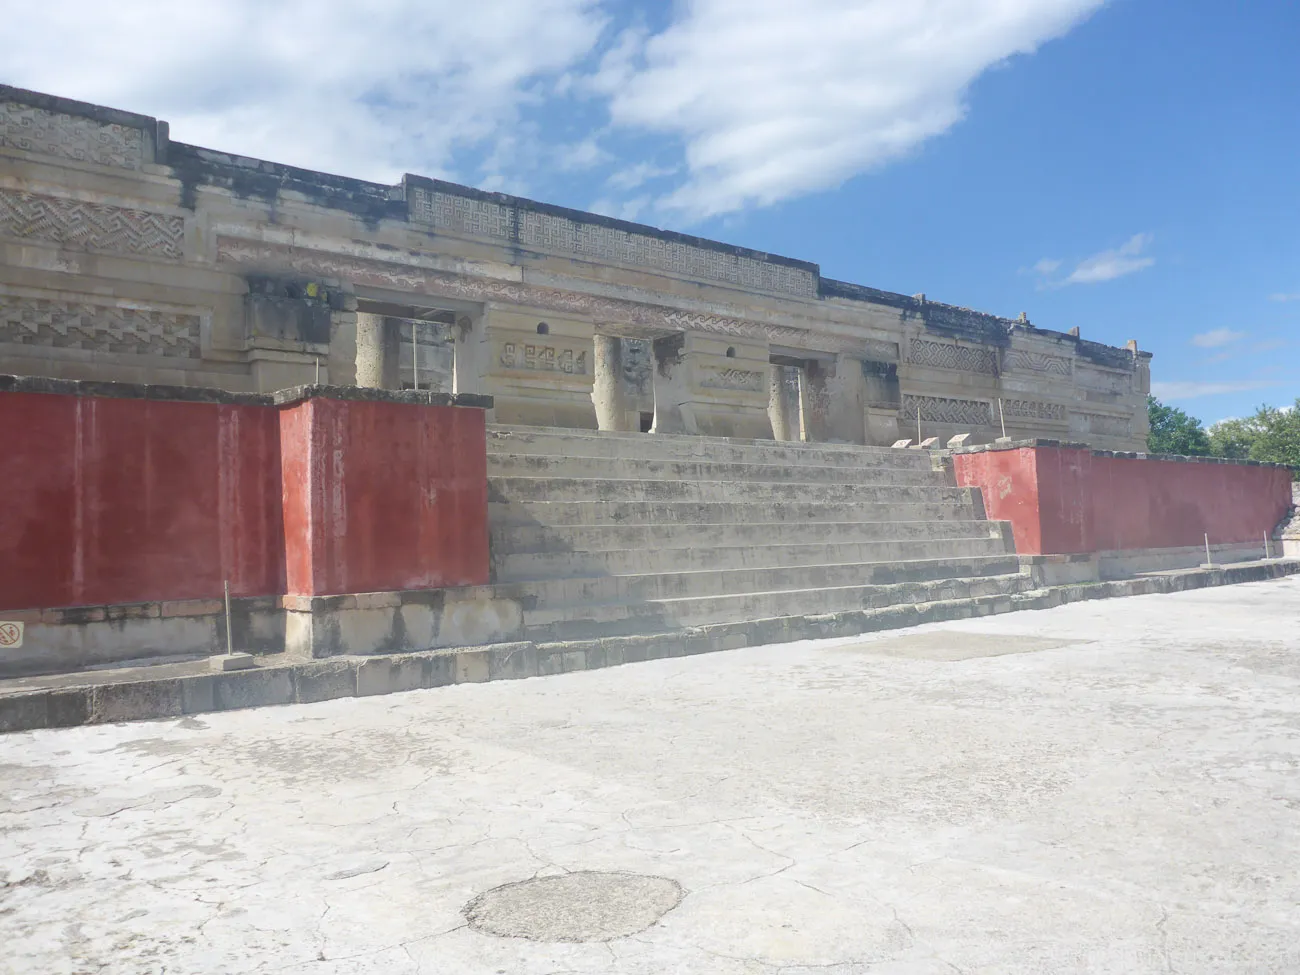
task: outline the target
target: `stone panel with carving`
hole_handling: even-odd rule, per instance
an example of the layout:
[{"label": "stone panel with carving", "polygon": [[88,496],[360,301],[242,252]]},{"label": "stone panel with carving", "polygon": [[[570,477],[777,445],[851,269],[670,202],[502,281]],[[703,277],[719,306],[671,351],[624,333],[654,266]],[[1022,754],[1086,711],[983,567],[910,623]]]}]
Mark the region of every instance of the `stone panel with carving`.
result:
[{"label": "stone panel with carving", "polygon": [[864,339],[861,343],[861,357],[864,361],[888,363],[899,363],[899,347],[897,343],[882,340]]},{"label": "stone panel with carving", "polygon": [[441,229],[473,236],[509,239],[514,237],[515,209],[507,205],[414,187],[409,194],[411,218]]},{"label": "stone panel with carving", "polygon": [[1108,436],[1128,437],[1132,435],[1132,423],[1131,418],[1111,415],[1073,411],[1071,416],[1076,422],[1071,425],[1080,432],[1097,434]]},{"label": "stone panel with carving", "polygon": [[553,372],[584,376],[588,374],[588,352],[541,344],[518,342],[503,342],[498,360],[499,366],[505,369],[544,372]]},{"label": "stone panel with carving", "polygon": [[1078,385],[1087,389],[1113,394],[1121,394],[1131,392],[1134,384],[1133,372],[1123,373],[1094,368],[1087,366],[1082,366],[1076,370],[1075,380]]},{"label": "stone panel with carving", "polygon": [[1073,360],[1066,357],[1020,349],[1012,349],[1007,352],[1005,361],[1008,369],[1014,370],[1044,373],[1049,375],[1068,376],[1072,374]]},{"label": "stone panel with carving", "polygon": [[988,348],[971,347],[917,338],[913,338],[910,347],[909,361],[914,364],[960,371],[995,375],[997,370],[995,349]]},{"label": "stone panel with carving", "polygon": [[625,338],[621,340],[623,345],[623,380],[629,389],[638,395],[652,395],[652,344],[650,340]]},{"label": "stone panel with carving", "polygon": [[200,315],[139,306],[125,306],[101,303],[89,298],[81,301],[0,294],[0,342],[39,347],[80,349],[101,352],[141,354],[186,358],[200,358]]},{"label": "stone panel with carving", "polygon": [[514,240],[517,228],[519,244],[591,260],[648,268],[752,288],[815,297],[818,289],[814,273],[807,269],[753,258],[720,249],[704,247],[675,239],[627,230],[596,221],[579,221],[564,216],[412,186],[408,192],[410,218],[444,230],[502,240]]},{"label": "stone panel with carving", "polygon": [[767,385],[767,377],[761,372],[736,368],[723,368],[721,369],[705,369],[699,383],[700,387],[753,392],[763,392]]},{"label": "stone panel with carving", "polygon": [[924,421],[974,426],[991,426],[993,422],[992,406],[990,402],[930,396],[903,395],[901,414],[906,417],[916,418],[919,410],[921,420]]},{"label": "stone panel with carving", "polygon": [[12,101],[0,102],[0,146],[21,151],[120,168],[137,169],[143,163],[144,140],[142,130],[131,126],[103,123],[93,119],[59,113]]},{"label": "stone panel with carving", "polygon": [[1064,421],[1067,417],[1066,407],[1062,404],[1020,399],[1003,399],[1002,404],[1002,409],[1005,416],[1012,417]]},{"label": "stone panel with carving", "polygon": [[0,234],[96,250],[179,259],[183,256],[184,218],[150,211],[34,194],[0,188]]}]

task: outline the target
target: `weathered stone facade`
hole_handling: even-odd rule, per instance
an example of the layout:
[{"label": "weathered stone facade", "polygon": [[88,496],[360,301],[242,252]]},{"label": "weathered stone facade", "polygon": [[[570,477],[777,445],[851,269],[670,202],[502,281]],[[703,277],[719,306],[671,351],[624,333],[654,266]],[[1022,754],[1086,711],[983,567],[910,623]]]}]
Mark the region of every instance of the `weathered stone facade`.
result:
[{"label": "weathered stone facade", "polygon": [[972,444],[1003,435],[1084,440],[1106,449],[1144,450],[1150,356],[974,311],[823,278],[814,264],[411,175],[395,186],[341,178],[171,142],[164,121],[0,86],[0,372],[263,391],[317,381],[443,388],[492,394],[498,422],[612,429],[875,443],[906,437],[969,434]]}]

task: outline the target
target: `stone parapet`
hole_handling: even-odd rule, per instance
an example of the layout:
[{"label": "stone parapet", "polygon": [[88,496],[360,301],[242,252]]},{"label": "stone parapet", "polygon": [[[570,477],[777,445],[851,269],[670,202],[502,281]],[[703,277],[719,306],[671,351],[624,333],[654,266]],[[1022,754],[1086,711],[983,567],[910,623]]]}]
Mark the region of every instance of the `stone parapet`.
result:
[{"label": "stone parapet", "polygon": [[[228,590],[238,606],[265,597],[480,584],[489,579],[485,422],[491,396],[312,385],[261,395],[210,389],[58,380],[0,376],[0,421],[8,460],[0,532],[9,543],[0,562],[0,614],[32,624],[21,650],[0,654],[0,669],[99,664],[138,657],[224,650],[224,615],[214,603]],[[247,650],[284,643],[284,624],[277,607],[274,622],[235,631]]]},{"label": "stone parapet", "polygon": [[1089,443],[1045,438],[1028,438],[965,446],[947,452],[953,455],[973,454],[1033,448],[1056,448],[1088,451],[1092,456],[1139,460],[1271,468],[1283,469],[1294,472],[1300,469],[1285,464],[1247,459],[1107,450],[1095,449]]},{"label": "stone parapet", "polygon": [[1090,449],[1087,444],[1037,439],[954,449],[951,453],[957,484],[981,489],[989,517],[1011,521],[1019,554],[1059,554],[1176,548],[1238,543],[1260,546],[1291,506],[1291,470],[1282,465],[1211,458],[1168,457]]},{"label": "stone parapet", "polygon": [[268,393],[231,391],[219,388],[62,379],[39,376],[0,375],[0,393],[36,393],[62,396],[259,406],[283,406],[317,398],[347,401],[381,402],[433,406],[460,406],[487,410],[494,406],[491,395],[472,393],[447,393],[422,390],[397,390],[321,384],[299,386]]}]

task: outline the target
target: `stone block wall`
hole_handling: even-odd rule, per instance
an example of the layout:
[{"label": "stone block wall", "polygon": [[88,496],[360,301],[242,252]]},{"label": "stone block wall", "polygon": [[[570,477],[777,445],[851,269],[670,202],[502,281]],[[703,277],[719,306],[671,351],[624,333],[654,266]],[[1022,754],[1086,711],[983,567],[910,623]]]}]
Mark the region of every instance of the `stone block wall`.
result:
[{"label": "stone block wall", "polygon": [[[501,422],[586,428],[596,427],[594,335],[610,334],[645,343],[677,335],[699,345],[680,399],[698,416],[697,431],[762,437],[773,433],[754,413],[766,385],[768,359],[836,363],[836,369],[810,375],[811,436],[886,443],[899,436],[965,434],[977,443],[1008,435],[1083,438],[1100,448],[1133,449],[1143,446],[1149,356],[960,307],[824,278],[817,264],[409,174],[396,186],[340,177],[171,141],[166,123],[139,115],[0,85],[0,372],[263,392],[318,381],[342,386],[356,382],[358,313],[455,323],[455,389],[495,396]],[[639,427],[654,394],[643,384],[621,390],[619,426]],[[850,361],[893,368],[888,404],[857,380]],[[715,364],[705,346],[736,349],[737,362]],[[401,344],[399,373],[409,371],[409,344]],[[446,356],[438,354],[430,369],[446,375]]]}]

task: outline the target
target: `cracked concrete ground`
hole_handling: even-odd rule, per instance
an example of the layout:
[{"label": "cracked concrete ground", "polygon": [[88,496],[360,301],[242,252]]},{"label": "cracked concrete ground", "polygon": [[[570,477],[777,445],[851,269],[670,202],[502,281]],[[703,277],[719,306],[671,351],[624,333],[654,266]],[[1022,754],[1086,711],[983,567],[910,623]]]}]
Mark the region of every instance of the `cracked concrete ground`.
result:
[{"label": "cracked concrete ground", "polygon": [[[0,739],[0,971],[19,973],[294,973],[309,974],[780,973],[784,974],[1300,972],[1300,577],[1250,585],[1089,603],[843,640],[764,647],[560,676],[144,723],[13,734]],[[529,878],[585,870],[661,876],[681,885],[682,899],[657,922],[633,935],[589,943],[549,943],[493,936],[468,927],[462,909],[484,891]]]}]

